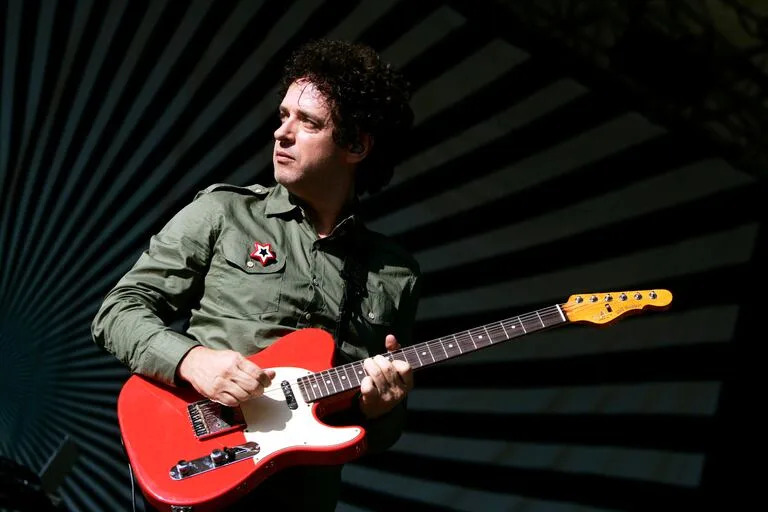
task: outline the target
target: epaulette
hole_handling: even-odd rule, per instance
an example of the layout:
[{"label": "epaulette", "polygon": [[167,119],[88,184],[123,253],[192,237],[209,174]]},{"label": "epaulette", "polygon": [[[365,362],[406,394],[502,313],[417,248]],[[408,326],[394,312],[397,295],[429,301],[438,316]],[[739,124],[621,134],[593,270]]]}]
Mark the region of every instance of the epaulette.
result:
[{"label": "epaulette", "polygon": [[207,187],[196,194],[195,199],[196,199],[203,195],[214,191],[223,190],[244,194],[266,196],[270,191],[272,187],[267,187],[256,184],[244,187],[232,185],[224,183],[217,183]]}]

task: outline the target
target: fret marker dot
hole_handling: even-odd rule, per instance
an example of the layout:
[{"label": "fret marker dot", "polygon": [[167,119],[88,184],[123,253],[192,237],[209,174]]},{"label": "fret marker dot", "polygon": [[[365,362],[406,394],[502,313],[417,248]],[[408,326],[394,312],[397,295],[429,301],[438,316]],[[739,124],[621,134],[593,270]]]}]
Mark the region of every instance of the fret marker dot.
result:
[{"label": "fret marker dot", "polygon": [[512,325],[511,328],[514,329],[517,327],[514,325]]},{"label": "fret marker dot", "polygon": [[313,384],[312,387],[315,388],[317,387],[317,384]]},{"label": "fret marker dot", "polygon": [[484,337],[481,335],[479,335],[478,338],[481,339]]},{"label": "fret marker dot", "polygon": [[449,348],[453,348],[453,344],[449,344],[448,346]]},{"label": "fret marker dot", "polygon": [[328,384],[332,382],[329,380],[326,381],[327,385]]},{"label": "fret marker dot", "polygon": [[345,376],[341,376],[341,379],[344,380],[347,378]]},{"label": "fret marker dot", "polygon": [[426,352],[422,352],[422,355],[425,356],[426,354]]}]

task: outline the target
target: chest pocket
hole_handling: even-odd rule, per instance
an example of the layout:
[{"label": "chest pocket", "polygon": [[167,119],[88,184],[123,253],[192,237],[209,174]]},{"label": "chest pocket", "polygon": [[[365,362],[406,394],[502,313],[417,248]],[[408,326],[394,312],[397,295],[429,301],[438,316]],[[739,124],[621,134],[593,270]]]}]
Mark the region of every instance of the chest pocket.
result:
[{"label": "chest pocket", "polygon": [[254,250],[253,241],[242,239],[222,240],[220,247],[223,258],[221,268],[221,274],[217,283],[212,285],[217,287],[220,306],[225,308],[234,316],[242,318],[255,318],[262,314],[278,311],[280,303],[281,290],[286,262],[286,256],[282,254],[275,254],[276,259],[264,265],[259,260],[250,257],[250,253]]},{"label": "chest pocket", "polygon": [[394,330],[394,326],[397,310],[392,298],[382,291],[373,291],[369,289],[360,304],[360,315],[355,315],[352,320],[352,335],[349,340],[343,343],[341,349],[350,360],[356,360],[374,356],[385,352],[385,338],[387,334],[397,334]]}]

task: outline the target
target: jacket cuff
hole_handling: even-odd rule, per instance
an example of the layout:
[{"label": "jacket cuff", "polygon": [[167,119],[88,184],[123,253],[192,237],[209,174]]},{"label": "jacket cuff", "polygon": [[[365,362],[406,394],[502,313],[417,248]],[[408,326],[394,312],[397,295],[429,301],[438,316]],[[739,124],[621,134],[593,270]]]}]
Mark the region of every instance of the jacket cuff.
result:
[{"label": "jacket cuff", "polygon": [[383,452],[392,446],[400,437],[405,426],[406,412],[405,400],[404,400],[387,413],[375,419],[366,419],[358,408],[357,414],[362,418],[361,424],[366,428],[368,447],[368,454],[374,454]]},{"label": "jacket cuff", "polygon": [[148,348],[143,355],[141,365],[143,374],[169,385],[176,385],[176,370],[181,361],[190,350],[201,344],[196,341],[173,330],[164,330],[152,337]]}]

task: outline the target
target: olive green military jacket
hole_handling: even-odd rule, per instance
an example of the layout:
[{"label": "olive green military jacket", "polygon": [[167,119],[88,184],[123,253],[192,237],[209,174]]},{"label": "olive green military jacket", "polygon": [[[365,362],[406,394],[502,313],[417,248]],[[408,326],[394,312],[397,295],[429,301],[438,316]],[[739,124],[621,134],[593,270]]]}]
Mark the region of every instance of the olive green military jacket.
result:
[{"label": "olive green military jacket", "polygon": [[[385,352],[384,335],[394,333],[403,347],[410,342],[410,330],[416,311],[419,268],[415,260],[387,238],[366,229],[355,213],[343,219],[328,237],[319,238],[299,201],[279,185],[274,187],[214,185],[203,191],[151,239],[148,250],[108,294],[92,324],[93,339],[124,362],[132,371],[173,385],[177,367],[186,353],[197,344],[217,349],[231,349],[250,356],[291,331],[313,326],[335,332],[344,285],[340,272],[352,241],[365,249],[359,258],[367,272],[367,281],[361,302],[352,310],[349,338],[341,347],[342,360],[359,359]],[[168,325],[187,313],[189,325],[186,333],[177,332]]]},{"label": "olive green military jacket", "polygon": [[[337,352],[340,363],[385,352],[384,335],[394,333],[403,347],[410,343],[410,331],[416,311],[419,269],[415,260],[391,241],[366,229],[354,212],[342,220],[328,237],[319,238],[300,203],[281,187],[214,185],[203,191],[152,238],[147,251],[107,295],[92,325],[93,340],[116,356],[134,372],[174,385],[177,367],[186,353],[197,344],[217,349],[232,349],[248,355],[258,352],[289,332],[306,327],[318,327],[333,333],[337,325],[344,284],[340,274],[350,247],[363,247],[360,257],[366,277],[362,297],[352,311],[348,337]],[[339,487],[339,468],[302,468],[298,467],[271,478],[270,487],[262,485],[256,499],[263,504],[284,493],[285,488],[297,493],[297,482],[302,482],[315,510],[323,504],[332,509]],[[390,413],[373,421],[365,421],[359,411],[349,410],[336,423],[355,422],[367,426],[369,452],[383,451],[398,438],[404,421],[404,406],[398,406]],[[185,333],[169,327],[181,318],[189,322]]]}]

